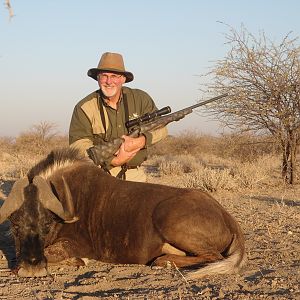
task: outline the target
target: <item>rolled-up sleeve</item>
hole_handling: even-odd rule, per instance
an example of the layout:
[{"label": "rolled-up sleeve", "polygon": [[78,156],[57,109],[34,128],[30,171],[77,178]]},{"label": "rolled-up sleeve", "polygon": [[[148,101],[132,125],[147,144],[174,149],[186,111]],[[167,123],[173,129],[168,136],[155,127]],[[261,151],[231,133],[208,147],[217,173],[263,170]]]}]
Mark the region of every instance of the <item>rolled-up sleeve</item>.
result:
[{"label": "rolled-up sleeve", "polygon": [[92,146],[93,146],[93,135],[91,126],[90,122],[88,118],[84,112],[80,107],[78,104],[74,109],[73,112],[70,124],[69,131],[69,146],[77,149],[83,154],[86,156],[86,150]]}]

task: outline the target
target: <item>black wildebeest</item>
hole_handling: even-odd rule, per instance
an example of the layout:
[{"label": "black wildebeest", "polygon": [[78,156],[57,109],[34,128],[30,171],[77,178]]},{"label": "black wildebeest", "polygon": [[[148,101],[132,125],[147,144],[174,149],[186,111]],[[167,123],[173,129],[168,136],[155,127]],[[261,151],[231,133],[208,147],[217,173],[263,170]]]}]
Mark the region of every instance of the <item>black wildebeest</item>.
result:
[{"label": "black wildebeest", "polygon": [[238,271],[245,259],[244,237],[239,225],[227,211],[213,198],[208,194],[195,189],[183,189],[154,184],[122,181],[109,175],[85,158],[81,158],[76,151],[69,149],[52,151],[47,157],[30,170],[27,177],[17,180],[0,210],[0,222],[10,219],[15,240],[18,263],[18,275],[23,276],[47,276],[47,263],[54,263],[72,258],[89,258],[112,263],[124,263],[165,265],[168,261],[172,262],[178,267],[195,267],[196,271],[191,271],[187,277],[196,278],[211,274],[224,274]]}]

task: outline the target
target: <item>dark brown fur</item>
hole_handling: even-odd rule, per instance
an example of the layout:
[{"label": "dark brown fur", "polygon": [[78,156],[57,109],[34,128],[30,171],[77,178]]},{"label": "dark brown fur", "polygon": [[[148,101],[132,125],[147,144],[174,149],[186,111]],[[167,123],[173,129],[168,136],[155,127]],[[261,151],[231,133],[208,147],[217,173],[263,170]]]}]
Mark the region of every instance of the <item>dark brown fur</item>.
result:
[{"label": "dark brown fur", "polygon": [[[156,264],[163,265],[168,261],[172,261],[179,267],[183,267],[207,264],[207,266],[193,273],[191,277],[200,277],[208,274],[236,272],[243,263],[245,256],[244,242],[243,235],[238,224],[222,206],[209,195],[201,191],[193,189],[182,189],[160,185],[122,181],[110,176],[91,163],[79,157],[74,150],[64,150],[51,153],[46,159],[35,166],[28,174],[30,182],[37,175],[45,176],[52,187],[53,192],[64,204],[65,198],[62,180],[62,174],[70,189],[76,213],[79,217],[79,221],[71,224],[63,224],[61,220],[42,207],[38,200],[38,195],[31,186],[23,206],[11,216],[13,226],[26,228],[21,235],[15,234],[19,244],[28,241],[28,235],[37,237],[35,241],[26,245],[21,249],[20,260],[30,264],[30,257],[34,256],[34,251],[26,248],[34,248],[38,249],[35,262],[56,262],[73,257],[85,257],[113,263],[126,263],[149,264],[156,260]],[[162,249],[165,243],[186,254],[186,256],[177,255],[172,252],[164,253]],[[56,164],[64,166],[55,168]],[[69,164],[63,163],[69,160]]]}]

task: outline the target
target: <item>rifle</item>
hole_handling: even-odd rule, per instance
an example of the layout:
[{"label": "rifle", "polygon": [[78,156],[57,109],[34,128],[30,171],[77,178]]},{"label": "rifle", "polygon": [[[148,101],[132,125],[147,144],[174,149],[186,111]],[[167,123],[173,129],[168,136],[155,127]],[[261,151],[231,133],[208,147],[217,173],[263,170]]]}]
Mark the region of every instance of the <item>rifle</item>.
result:
[{"label": "rifle", "polygon": [[[175,121],[178,121],[183,118],[187,115],[193,112],[193,109],[207,104],[228,96],[228,93],[206,100],[173,113],[170,113],[171,111],[170,107],[168,106],[150,113],[144,115],[135,119],[127,121],[125,125],[128,128],[129,132],[128,136],[133,137],[138,137],[140,134],[165,127],[168,124]],[[93,160],[95,164],[103,166],[104,162],[108,159],[112,157],[119,148],[124,141],[124,139],[120,138],[113,139],[115,140],[98,145],[92,147],[87,150],[89,157]]]}]

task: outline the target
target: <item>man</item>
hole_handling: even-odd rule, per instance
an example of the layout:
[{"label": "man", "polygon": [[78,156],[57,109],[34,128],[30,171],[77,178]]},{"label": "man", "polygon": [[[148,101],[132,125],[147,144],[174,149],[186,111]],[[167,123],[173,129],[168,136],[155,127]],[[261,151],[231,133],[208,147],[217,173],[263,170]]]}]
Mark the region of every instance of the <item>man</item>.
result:
[{"label": "man", "polygon": [[124,83],[131,82],[134,78],[133,74],[125,70],[123,59],[121,54],[107,52],[102,55],[97,68],[93,68],[88,71],[88,76],[98,81],[100,89],[93,92],[83,99],[75,106],[70,124],[69,135],[69,140],[70,146],[80,150],[86,157],[89,153],[90,158],[98,165],[94,146],[109,142],[117,138],[123,137],[124,141],[117,152],[100,165],[112,175],[124,179],[134,181],[146,181],[146,176],[140,166],[147,157],[147,147],[159,141],[167,136],[167,131],[166,127],[145,133],[135,138],[127,136],[128,130],[125,125],[127,121],[157,110],[154,102],[148,94],[142,90],[129,88],[123,86]]}]

